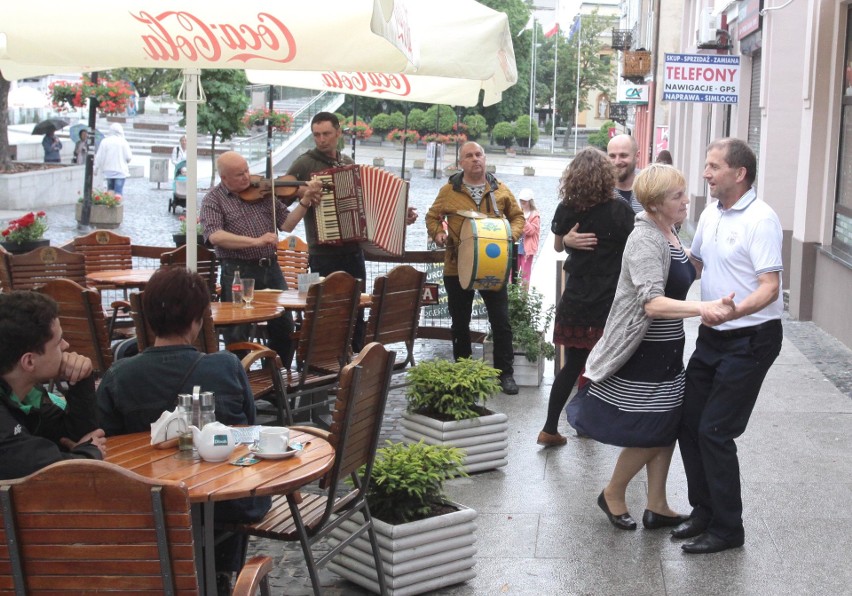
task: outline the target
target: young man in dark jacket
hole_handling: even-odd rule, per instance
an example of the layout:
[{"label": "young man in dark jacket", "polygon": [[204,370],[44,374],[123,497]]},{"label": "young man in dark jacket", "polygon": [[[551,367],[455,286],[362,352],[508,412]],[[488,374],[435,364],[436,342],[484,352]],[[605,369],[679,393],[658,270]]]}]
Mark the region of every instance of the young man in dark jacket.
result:
[{"label": "young man in dark jacket", "polygon": [[[97,413],[91,359],[67,351],[68,343],[63,340],[57,305],[51,298],[35,292],[17,291],[0,295],[0,455],[0,480],[23,477],[57,461],[78,458],[102,459],[105,448],[104,432],[97,428]],[[70,388],[64,396],[50,393],[41,385],[52,379],[66,381]]]}]

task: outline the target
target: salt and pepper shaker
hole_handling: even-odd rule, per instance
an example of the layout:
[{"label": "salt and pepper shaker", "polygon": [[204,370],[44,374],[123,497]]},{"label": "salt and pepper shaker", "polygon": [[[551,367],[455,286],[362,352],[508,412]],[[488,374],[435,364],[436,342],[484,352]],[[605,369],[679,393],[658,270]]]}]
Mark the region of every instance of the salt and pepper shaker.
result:
[{"label": "salt and pepper shaker", "polygon": [[216,420],[215,415],[215,401],[213,392],[204,392],[200,394],[200,418],[198,428],[203,428],[203,426]]}]

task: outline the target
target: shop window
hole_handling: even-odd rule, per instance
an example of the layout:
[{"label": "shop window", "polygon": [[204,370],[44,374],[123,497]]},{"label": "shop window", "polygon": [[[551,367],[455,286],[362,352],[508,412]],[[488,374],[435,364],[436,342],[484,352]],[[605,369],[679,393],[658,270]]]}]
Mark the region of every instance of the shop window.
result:
[{"label": "shop window", "polygon": [[852,256],[852,7],[848,11],[847,27],[844,77],[841,122],[838,163],[838,178],[833,240],[833,247],[842,251]]}]

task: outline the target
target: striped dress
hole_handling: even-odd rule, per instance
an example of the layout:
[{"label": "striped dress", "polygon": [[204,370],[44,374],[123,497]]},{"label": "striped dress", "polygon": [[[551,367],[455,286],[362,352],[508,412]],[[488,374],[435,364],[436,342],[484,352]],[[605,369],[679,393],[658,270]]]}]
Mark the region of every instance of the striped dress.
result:
[{"label": "striped dress", "polygon": [[[586,384],[568,405],[568,419],[578,431],[604,443],[625,447],[650,447],[665,446],[674,442],[678,434],[685,383],[683,356],[685,337],[682,319],[655,319],[651,324],[644,338],[634,354],[614,375],[600,382]],[[682,248],[670,245],[671,266],[664,293],[669,298],[683,300],[695,278],[695,271]]]}]

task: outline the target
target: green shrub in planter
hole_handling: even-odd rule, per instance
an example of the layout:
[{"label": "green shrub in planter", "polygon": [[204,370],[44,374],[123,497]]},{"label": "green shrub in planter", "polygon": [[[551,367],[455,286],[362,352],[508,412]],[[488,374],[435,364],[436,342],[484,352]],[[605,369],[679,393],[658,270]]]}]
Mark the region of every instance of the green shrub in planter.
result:
[{"label": "green shrub in planter", "polygon": [[482,406],[488,398],[500,391],[499,371],[478,359],[461,359],[456,362],[440,359],[421,362],[407,372],[408,385],[407,389],[408,411],[443,420],[461,420],[478,417],[484,412]]},{"label": "green shrub in planter", "polygon": [[495,124],[492,130],[492,136],[495,143],[507,149],[511,147],[514,142],[515,136],[515,128],[513,123],[503,121]]},{"label": "green shrub in planter", "polygon": [[378,449],[373,466],[367,498],[371,513],[374,517],[393,525],[411,522],[429,517],[441,510],[444,498],[443,481],[454,477],[467,475],[461,467],[464,452],[458,448],[426,444],[422,441],[410,444],[386,442],[386,446]]},{"label": "green shrub in planter", "polygon": [[528,360],[535,363],[540,356],[550,360],[555,357],[555,346],[550,342],[546,340],[544,335],[554,316],[554,306],[544,310],[542,294],[533,288],[528,288],[521,284],[511,283],[508,287],[508,303],[509,319],[513,335],[513,343],[517,350],[526,354]]}]

